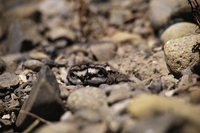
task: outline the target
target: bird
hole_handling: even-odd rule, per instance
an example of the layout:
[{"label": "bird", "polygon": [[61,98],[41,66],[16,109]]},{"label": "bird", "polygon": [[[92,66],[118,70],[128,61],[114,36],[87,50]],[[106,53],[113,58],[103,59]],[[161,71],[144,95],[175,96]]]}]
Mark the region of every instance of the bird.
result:
[{"label": "bird", "polygon": [[75,65],[70,68],[67,76],[67,80],[68,80],[70,84],[77,85],[90,85],[97,86],[101,84],[106,83],[108,76],[108,72],[110,69],[109,65],[105,64],[98,64],[84,63],[80,63]]}]

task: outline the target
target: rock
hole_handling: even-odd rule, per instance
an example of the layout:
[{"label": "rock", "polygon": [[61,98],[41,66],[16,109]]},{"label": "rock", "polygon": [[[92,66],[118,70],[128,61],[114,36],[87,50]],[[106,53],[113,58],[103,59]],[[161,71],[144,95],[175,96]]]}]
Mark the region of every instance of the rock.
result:
[{"label": "rock", "polygon": [[[28,19],[23,19],[19,20],[16,20],[10,27],[9,31],[8,36],[9,52],[11,53],[15,53],[28,51],[32,49],[41,42],[42,38],[41,37],[37,31],[37,27],[36,27],[35,23]],[[22,34],[19,34],[20,33]]]},{"label": "rock", "polygon": [[109,20],[109,24],[111,25],[118,26],[122,26],[124,22],[124,18],[127,17],[125,16],[131,14],[129,11],[127,15],[127,11],[126,13],[125,10],[120,10],[122,11],[118,10],[120,11],[111,11]]},{"label": "rock", "polygon": [[175,86],[178,82],[178,79],[175,79],[173,75],[169,74],[171,75],[162,76],[161,78],[162,86],[163,90],[172,90],[170,89],[175,88]]},{"label": "rock", "polygon": [[74,114],[74,118],[78,120],[79,121],[85,121],[89,123],[100,122],[101,120],[101,118],[99,114],[96,110],[84,109],[80,110],[79,110]]},{"label": "rock", "polygon": [[115,55],[116,47],[114,43],[111,43],[107,42],[109,43],[105,43],[95,44],[90,47],[90,49],[91,51],[98,61],[107,61],[115,57]]},{"label": "rock", "polygon": [[0,122],[3,128],[3,126],[7,127],[5,126],[11,126],[12,124],[10,120],[0,119]]},{"label": "rock", "polygon": [[[62,0],[60,1],[56,1],[56,2],[52,0],[43,0],[45,1],[41,1],[39,4],[39,9],[44,15],[49,17],[52,16],[65,16],[65,17],[69,15],[69,13],[72,13],[69,10],[69,8],[70,4],[66,1]],[[50,9],[52,10],[49,10]]]},{"label": "rock", "polygon": [[17,118],[16,125],[18,127],[23,130],[27,128],[28,126],[34,122],[36,118],[32,117],[33,116],[28,115],[21,110],[23,110],[27,112],[30,112],[46,120],[51,121],[58,121],[61,115],[64,113],[62,100],[60,98],[60,92],[58,84],[55,77],[53,73],[48,66],[44,66],[40,71],[39,76],[37,82],[32,89],[28,98],[23,105],[21,109]]},{"label": "rock", "polygon": [[151,25],[157,30],[164,26],[173,16],[176,16],[176,18],[180,17],[185,18],[183,17],[187,18],[187,16],[191,18],[189,19],[193,19],[191,17],[191,10],[189,5],[187,1],[183,0],[173,1],[175,0],[151,0],[150,3],[149,8],[150,12],[149,16],[150,16]]},{"label": "rock", "polygon": [[28,54],[26,53],[15,53],[13,54],[8,54],[4,56],[1,56],[1,57],[7,64],[9,66],[13,69],[11,70],[17,70],[17,66],[18,68],[17,63],[17,62],[21,62],[23,59],[23,61],[27,59],[28,58]]},{"label": "rock", "polygon": [[[66,85],[59,85],[60,91],[60,97],[63,99],[67,99],[67,97],[68,97],[70,93],[68,89],[67,91]],[[77,89],[76,87],[75,89]]]},{"label": "rock", "polygon": [[141,36],[139,34],[124,32],[118,32],[114,34],[111,39],[115,42],[119,43],[127,41],[130,41],[136,39],[141,39]]},{"label": "rock", "polygon": [[125,111],[126,107],[129,105],[130,99],[126,99],[122,101],[120,101],[118,102],[113,104],[111,107],[111,109],[112,109],[114,114],[120,114]]},{"label": "rock", "polygon": [[149,132],[149,130],[153,133],[165,133],[169,130],[172,123],[172,116],[169,114],[165,114],[167,115],[156,116],[158,117],[153,117],[145,119],[143,119],[139,121],[134,124],[130,125],[125,128],[124,129],[122,133],[144,133]]},{"label": "rock", "polygon": [[34,59],[39,59],[37,60],[41,59],[45,59],[45,58],[49,59],[49,56],[42,52],[31,52],[30,51],[29,56]]},{"label": "rock", "polygon": [[49,125],[45,125],[37,129],[34,133],[79,133],[78,127],[79,126],[74,123],[66,122],[56,122],[58,123],[54,123]]},{"label": "rock", "polygon": [[186,37],[169,40],[164,46],[165,60],[169,71],[177,78],[179,78],[181,75],[181,71],[186,68],[190,65],[194,64],[195,63],[199,60],[199,53],[193,53],[192,50],[194,46],[200,39],[200,35],[189,35],[191,36],[186,36]]},{"label": "rock", "polygon": [[198,86],[193,86],[195,87],[190,87],[190,90],[194,90],[192,91],[191,91],[189,95],[190,99],[190,102],[195,104],[199,104],[200,102],[200,87]]},{"label": "rock", "polygon": [[[192,104],[186,103],[176,98],[168,98],[160,96],[154,95],[140,95],[140,96],[133,98],[129,105],[127,107],[127,111],[134,117],[140,119],[147,118],[164,114],[170,110],[170,111],[173,116],[173,120],[177,121],[175,122],[181,121],[181,123],[185,122],[186,125],[194,127],[200,130],[199,125],[200,127],[200,109]],[[191,122],[187,123],[189,120]]]},{"label": "rock", "polygon": [[113,6],[117,8],[130,9],[128,10],[134,11],[138,11],[138,12],[142,11],[146,11],[148,7],[148,2],[145,0],[136,0],[132,1],[128,0],[120,1],[122,0],[116,0],[112,1],[112,6]]},{"label": "rock", "polygon": [[181,88],[187,85],[189,85],[189,81],[190,77],[189,75],[183,75],[179,81],[178,84],[178,88]]},{"label": "rock", "polygon": [[61,116],[60,121],[66,121],[74,119],[74,118],[71,111],[67,111]]},{"label": "rock", "polygon": [[196,24],[191,23],[187,22],[180,22],[175,24],[174,24],[167,28],[162,34],[160,38],[160,40],[164,43],[165,43],[170,40],[172,39],[181,38],[185,36],[192,35],[196,35],[199,33],[195,32],[197,28]]},{"label": "rock", "polygon": [[29,69],[37,72],[42,68],[44,64],[41,62],[37,60],[29,60],[25,62],[24,63],[24,67],[27,69]]},{"label": "rock", "polygon": [[148,88],[151,92],[152,93],[157,93],[161,92],[163,88],[162,87],[162,82],[159,80],[155,80],[157,81],[153,81],[152,83]]},{"label": "rock", "polygon": [[19,80],[18,76],[12,73],[8,72],[5,72],[7,73],[2,73],[4,74],[0,75],[0,89],[3,89],[8,88],[9,89],[11,87],[18,85],[19,81]]},{"label": "rock", "polygon": [[83,128],[80,133],[104,133],[108,130],[107,129],[106,123],[102,123],[104,122],[100,123],[95,123],[88,125],[85,127],[84,126],[84,130]]},{"label": "rock", "polygon": [[62,38],[71,40],[72,41],[76,40],[75,39],[75,33],[71,30],[67,28],[63,27],[56,27],[52,29],[45,34],[45,36],[53,41],[55,41]]},{"label": "rock", "polygon": [[74,111],[87,108],[90,109],[97,109],[101,107],[107,106],[107,102],[105,93],[104,91],[94,87],[87,87],[85,88],[81,88],[72,92],[69,96],[67,101],[67,105],[70,110]]},{"label": "rock", "polygon": [[129,98],[131,95],[130,96],[131,92],[131,91],[123,87],[119,86],[119,88],[118,89],[114,89],[110,91],[110,95],[108,97],[108,103],[110,103],[111,104],[116,102],[122,100]]},{"label": "rock", "polygon": [[7,64],[7,59],[5,63],[4,59],[0,58],[0,75],[5,72],[13,73],[14,75],[14,72],[11,67]]}]

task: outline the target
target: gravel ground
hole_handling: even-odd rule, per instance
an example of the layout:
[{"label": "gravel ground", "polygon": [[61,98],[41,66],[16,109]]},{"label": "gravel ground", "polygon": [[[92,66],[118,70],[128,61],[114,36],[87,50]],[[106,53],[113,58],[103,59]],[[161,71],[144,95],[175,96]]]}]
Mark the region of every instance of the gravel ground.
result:
[{"label": "gravel ground", "polygon": [[[0,6],[0,132],[7,133],[31,132],[38,133],[42,133],[46,132],[51,133],[200,133],[200,108],[199,47],[200,37],[195,19],[192,13],[190,4],[200,3],[200,0],[181,0],[177,1],[169,0],[56,0],[32,0],[28,1],[22,0],[10,1],[2,0]],[[198,15],[200,5],[196,4],[195,10],[192,11]]]}]

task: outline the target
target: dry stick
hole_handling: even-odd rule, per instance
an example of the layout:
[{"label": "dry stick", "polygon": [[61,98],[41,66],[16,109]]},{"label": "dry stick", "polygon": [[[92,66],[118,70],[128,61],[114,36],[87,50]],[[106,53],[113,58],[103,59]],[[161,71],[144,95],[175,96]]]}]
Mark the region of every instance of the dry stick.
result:
[{"label": "dry stick", "polygon": [[36,119],[25,131],[22,132],[25,133],[29,133],[30,132],[39,124],[40,120]]},{"label": "dry stick", "polygon": [[[88,4],[85,0],[79,0],[79,3],[80,7],[78,11],[79,15],[79,23],[81,28],[80,29],[83,36],[88,36],[92,21],[92,18],[94,18],[100,26],[102,29],[104,34],[105,33],[106,33],[105,27],[104,29],[102,22],[99,19],[95,17],[96,14],[92,11],[91,10]],[[83,16],[85,13],[85,17],[88,19],[86,23],[85,21],[84,23]],[[84,31],[84,26],[88,26],[87,27]]]},{"label": "dry stick", "polygon": [[37,115],[30,112],[28,112],[24,110],[21,109],[20,111],[22,112],[20,113],[24,113],[37,119],[45,123],[46,124],[51,125],[49,124],[53,124],[51,122],[44,119]]},{"label": "dry stick", "polygon": [[199,82],[195,80],[194,82],[188,85],[181,88],[179,88],[175,90],[174,89],[174,94],[177,93],[178,93],[178,94],[183,92],[187,90],[191,87],[196,86],[200,86],[200,82]]}]

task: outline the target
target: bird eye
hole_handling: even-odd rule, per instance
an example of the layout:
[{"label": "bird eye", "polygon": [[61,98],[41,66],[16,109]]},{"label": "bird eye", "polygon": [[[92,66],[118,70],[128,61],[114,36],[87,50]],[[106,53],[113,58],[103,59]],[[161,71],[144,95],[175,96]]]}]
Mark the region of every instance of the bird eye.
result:
[{"label": "bird eye", "polygon": [[100,76],[104,76],[104,71],[102,69],[98,71],[98,75]]},{"label": "bird eye", "polygon": [[72,72],[71,71],[70,75],[72,78],[76,78],[76,75]]}]

